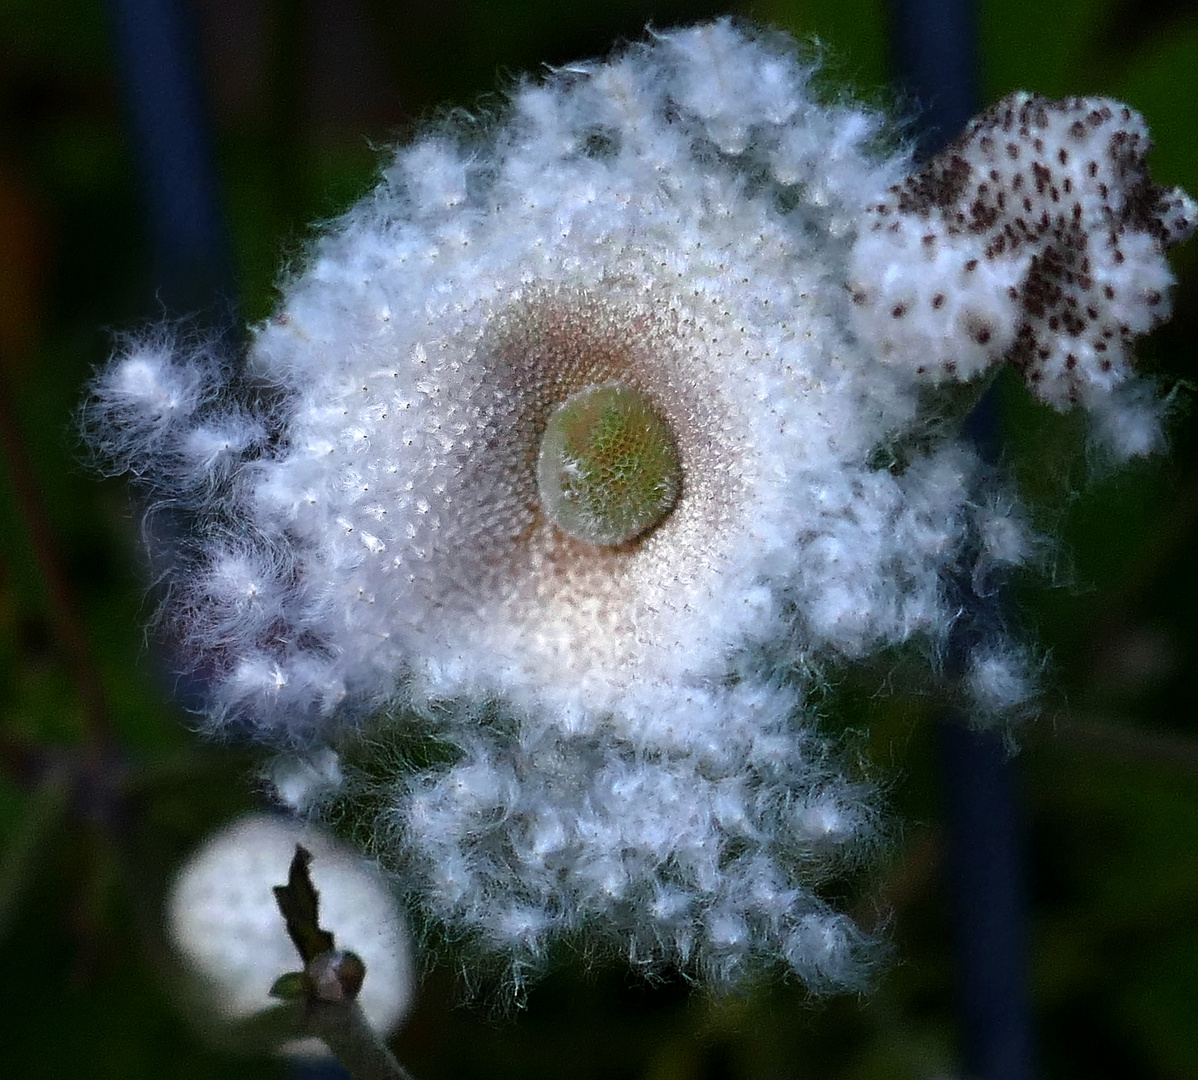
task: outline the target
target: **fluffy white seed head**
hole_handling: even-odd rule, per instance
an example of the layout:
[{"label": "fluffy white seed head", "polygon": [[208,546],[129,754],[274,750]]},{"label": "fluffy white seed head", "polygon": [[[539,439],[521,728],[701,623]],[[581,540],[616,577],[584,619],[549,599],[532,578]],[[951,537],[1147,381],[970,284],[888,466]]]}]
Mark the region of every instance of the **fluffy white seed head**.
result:
[{"label": "fluffy white seed head", "polygon": [[[90,420],[97,444],[193,521],[169,582],[168,624],[209,696],[209,728],[246,730],[303,755],[277,767],[279,794],[298,808],[371,805],[374,846],[425,914],[508,959],[516,976],[563,934],[611,941],[637,964],[676,963],[722,986],[778,962],[816,986],[847,985],[860,976],[861,936],[820,897],[820,883],[869,845],[875,813],[863,789],[840,775],[804,713],[807,672],[916,639],[941,644],[963,606],[945,585],[1022,561],[1028,548],[1009,500],[979,497],[977,457],[928,411],[927,382],[973,375],[1003,358],[1021,365],[1044,400],[1107,408],[1103,393],[1126,375],[1126,346],[1164,310],[1164,248],[1192,229],[1186,197],[1147,184],[1141,121],[1114,105],[1015,98],[978,120],[950,153],[915,173],[905,153],[879,154],[883,119],[850,103],[820,104],[808,88],[815,70],[787,40],[719,22],[659,35],[602,63],[579,63],[517,86],[503,115],[487,126],[439,127],[398,151],[377,188],[317,243],[235,374],[194,348],[131,344],[97,382]],[[1018,650],[987,639],[965,679],[987,711],[1018,707],[1027,695]],[[585,407],[614,394],[617,429],[644,406],[632,457],[606,458]],[[1106,411],[1127,453],[1148,446],[1143,424]]]},{"label": "fluffy white seed head", "polygon": [[[1038,398],[1061,409],[1078,402],[1111,415],[1110,391],[1131,376],[1133,340],[1167,318],[1170,275],[1165,249],[1188,238],[1198,226],[1198,205],[1184,192],[1151,184],[1144,161],[1151,146],[1143,119],[1126,106],[1106,99],[1080,98],[1051,102],[1033,94],[1013,93],[972,122],[957,141],[870,208],[870,224],[853,250],[851,280],[858,329],[876,342],[879,355],[895,363],[912,364],[931,379],[970,378],[1001,360],[1015,363]],[[1112,440],[1127,454],[1152,441],[1115,432]]]}]

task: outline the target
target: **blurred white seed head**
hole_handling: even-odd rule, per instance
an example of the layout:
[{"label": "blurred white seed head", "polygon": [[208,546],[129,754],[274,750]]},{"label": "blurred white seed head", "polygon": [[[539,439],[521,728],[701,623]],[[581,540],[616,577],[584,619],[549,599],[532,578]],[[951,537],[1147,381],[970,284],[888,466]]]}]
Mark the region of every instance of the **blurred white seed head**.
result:
[{"label": "blurred white seed head", "polygon": [[[414,997],[414,978],[406,927],[391,889],[376,868],[340,842],[317,829],[276,815],[250,814],[210,835],[176,874],[167,900],[167,932],[186,970],[189,992],[187,1007],[218,1039],[240,1022],[279,1004],[268,992],[279,976],[305,967],[288,935],[272,889],[288,882],[288,870],[298,842],[311,852],[310,874],[319,895],[320,925],[334,934],[337,949],[353,951],[365,962],[366,977],[357,1000],[373,1030],[386,1038],[406,1016]],[[311,1039],[286,1043],[285,1053],[308,1055],[326,1053],[323,1044]]]}]

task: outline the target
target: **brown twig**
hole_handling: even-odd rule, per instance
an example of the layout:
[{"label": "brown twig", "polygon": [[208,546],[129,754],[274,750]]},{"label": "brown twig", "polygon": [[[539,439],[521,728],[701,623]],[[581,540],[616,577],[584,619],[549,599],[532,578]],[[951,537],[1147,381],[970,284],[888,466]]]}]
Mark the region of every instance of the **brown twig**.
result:
[{"label": "brown twig", "polygon": [[356,954],[335,948],[334,935],[319,925],[319,895],[312,882],[309,870],[312,855],[297,843],[286,884],[274,888],[276,900],[290,936],[304,964],[303,971],[282,974],[270,992],[292,1006],[302,1006],[302,1031],[320,1038],[355,1080],[413,1080],[366,1021],[357,998],[367,969]]},{"label": "brown twig", "polygon": [[0,367],[0,447],[18,515],[23,524],[35,564],[45,586],[56,638],[68,666],[83,708],[89,756],[98,759],[111,750],[114,744],[107,702],[99,672],[75,595],[61,557],[54,529],[47,512],[33,463],[29,456],[14,406],[13,389]]}]

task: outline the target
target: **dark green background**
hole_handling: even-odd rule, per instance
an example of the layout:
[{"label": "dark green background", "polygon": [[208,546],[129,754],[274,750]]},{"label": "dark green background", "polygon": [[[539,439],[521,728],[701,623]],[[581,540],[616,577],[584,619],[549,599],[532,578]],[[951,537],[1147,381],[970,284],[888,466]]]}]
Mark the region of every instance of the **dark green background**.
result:
[{"label": "dark green background", "polygon": [[[25,447],[0,473],[0,1074],[13,1077],[278,1076],[280,1066],[225,1057],[203,1047],[172,1006],[158,936],[159,892],[172,864],[208,829],[254,802],[248,756],[192,743],[142,632],[149,607],[122,485],[97,483],[83,466],[71,422],[87,372],[104,358],[113,332],[153,317],[143,226],[103,7],[85,0],[0,0],[0,366]],[[1034,998],[1044,1077],[1177,1080],[1198,1075],[1198,777],[1195,529],[1198,505],[1194,370],[1198,323],[1198,242],[1175,253],[1177,319],[1142,345],[1142,363],[1177,392],[1170,454],[1113,474],[1086,453],[1082,423],[1030,405],[1016,386],[1005,389],[1007,460],[1045,537],[1039,570],[1019,581],[1020,612],[1045,660],[1044,716],[1017,734],[1026,793]],[[863,889],[862,917],[887,913],[894,956],[870,995],[812,1002],[796,987],[762,987],[738,1000],[715,1002],[679,983],[648,987],[618,969],[562,968],[533,991],[526,1012],[504,1020],[461,1005],[452,969],[433,969],[395,1049],[418,1077],[892,1080],[929,1080],[955,1071],[951,958],[939,877],[941,846],[931,696],[891,692],[886,668],[851,673],[828,692],[829,721],[855,733],[899,823]],[[244,311],[252,320],[271,310],[276,272],[303,249],[309,222],[332,215],[369,186],[379,150],[446,102],[469,105],[519,71],[603,52],[612,40],[715,12],[709,5],[551,2],[202,0],[195,8]],[[1157,141],[1155,176],[1198,193],[1198,12],[1183,2],[989,0],[979,6],[981,81],[987,103],[1017,86],[1054,95],[1101,93],[1125,99],[1147,115]],[[837,73],[870,99],[886,100],[888,8],[871,0],[774,0],[739,10],[823,42]],[[87,663],[97,665],[120,759],[87,765],[99,726],[84,704]],[[82,619],[89,662],[72,654],[60,621],[64,609]],[[14,496],[22,482],[43,492],[34,502]],[[47,778],[91,776],[82,787]],[[62,573],[45,574],[56,551]]]}]

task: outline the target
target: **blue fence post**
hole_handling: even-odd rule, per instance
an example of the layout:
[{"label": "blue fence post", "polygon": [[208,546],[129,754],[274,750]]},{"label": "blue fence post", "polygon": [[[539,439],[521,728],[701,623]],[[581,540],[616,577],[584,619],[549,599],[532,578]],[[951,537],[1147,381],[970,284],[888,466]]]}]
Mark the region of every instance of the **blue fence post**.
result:
[{"label": "blue fence post", "polygon": [[159,305],[169,317],[201,314],[205,320],[225,330],[233,326],[235,284],[229,238],[223,211],[208,108],[189,8],[180,0],[109,0],[109,15],[130,140],[146,212],[150,243],[150,283]]},{"label": "blue fence post", "polygon": [[[956,949],[959,1024],[963,1073],[972,1080],[1030,1080],[1035,1069],[1027,965],[1027,936],[1019,789],[1016,765],[999,734],[972,729],[964,716],[947,716],[940,722],[939,739],[946,849],[945,878]],[[891,41],[898,78],[921,108],[918,150],[924,158],[944,147],[977,111],[979,98],[975,14],[971,0],[895,0]],[[970,638],[990,624],[1002,621],[1002,595],[976,596],[964,582],[965,600],[948,660],[961,671]],[[998,458],[1001,438],[994,395],[987,393],[970,416],[965,427],[982,457],[992,465]]]}]

